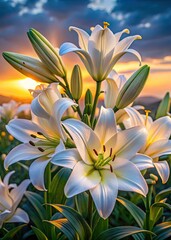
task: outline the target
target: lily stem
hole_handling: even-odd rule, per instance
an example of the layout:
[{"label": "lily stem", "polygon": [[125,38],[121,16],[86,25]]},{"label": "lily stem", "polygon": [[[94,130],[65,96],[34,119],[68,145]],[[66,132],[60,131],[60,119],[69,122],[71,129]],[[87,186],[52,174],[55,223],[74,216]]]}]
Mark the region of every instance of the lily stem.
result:
[{"label": "lily stem", "polygon": [[93,216],[93,202],[92,197],[89,191],[88,205],[88,220],[90,228],[92,228]]},{"label": "lily stem", "polygon": [[[150,210],[151,202],[153,187],[153,185],[149,185],[149,191],[146,197],[146,230],[147,230],[151,231],[150,222]],[[148,240],[152,240],[152,236],[149,234],[147,234],[145,239]]]},{"label": "lily stem", "polygon": [[96,82],[96,91],[93,105],[90,121],[92,126],[93,126],[94,118],[97,104],[99,95],[100,93],[101,86],[101,82]]}]

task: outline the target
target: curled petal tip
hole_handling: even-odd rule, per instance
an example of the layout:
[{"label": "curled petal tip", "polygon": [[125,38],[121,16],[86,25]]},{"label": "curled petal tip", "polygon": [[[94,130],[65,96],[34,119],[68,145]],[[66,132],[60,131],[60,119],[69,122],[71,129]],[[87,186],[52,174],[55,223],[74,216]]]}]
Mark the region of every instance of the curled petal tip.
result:
[{"label": "curled petal tip", "polygon": [[130,30],[129,29],[125,29],[122,31],[128,34],[130,34]]},{"label": "curled petal tip", "polygon": [[143,37],[139,35],[138,34],[136,39],[139,40],[143,39],[141,38]]}]

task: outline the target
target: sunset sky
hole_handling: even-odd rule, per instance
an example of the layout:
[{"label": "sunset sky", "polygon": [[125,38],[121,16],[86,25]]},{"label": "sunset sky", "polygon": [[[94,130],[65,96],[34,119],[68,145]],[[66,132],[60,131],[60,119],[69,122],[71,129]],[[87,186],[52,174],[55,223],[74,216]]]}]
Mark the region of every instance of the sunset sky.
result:
[{"label": "sunset sky", "polygon": [[[171,0],[160,1],[156,0],[89,0],[0,0],[0,55],[5,51],[16,52],[31,56],[36,56],[27,37],[27,32],[29,28],[34,28],[41,32],[55,47],[59,47],[63,42],[68,41],[77,44],[77,37],[75,33],[68,31],[69,26],[77,26],[89,32],[90,27],[101,24],[105,21],[110,22],[110,28],[113,32],[117,32],[127,28],[131,31],[131,35],[138,34],[142,36],[142,40],[134,42],[132,48],[137,50],[142,55],[143,63],[150,65],[151,69],[150,75],[147,83],[141,95],[150,95],[162,98],[167,91],[171,92]],[[0,91],[0,95],[11,96],[16,96],[20,98],[29,98],[28,88],[34,88],[36,83],[28,79],[14,69],[0,56]],[[133,55],[128,55],[116,64],[115,69],[120,74],[124,74],[128,77],[140,66]],[[70,72],[75,63],[79,63],[79,59],[71,53],[63,58],[64,62],[67,66]],[[84,68],[85,87],[94,87],[94,83],[89,77]]]}]

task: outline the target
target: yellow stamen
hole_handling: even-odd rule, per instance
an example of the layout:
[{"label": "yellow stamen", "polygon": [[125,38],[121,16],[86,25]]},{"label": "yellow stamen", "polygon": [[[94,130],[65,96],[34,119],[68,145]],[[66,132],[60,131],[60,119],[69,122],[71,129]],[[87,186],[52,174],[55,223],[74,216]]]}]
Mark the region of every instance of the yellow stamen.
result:
[{"label": "yellow stamen", "polygon": [[9,141],[13,141],[14,139],[15,138],[11,135],[8,136]]},{"label": "yellow stamen", "polygon": [[149,113],[151,113],[151,110],[144,110],[146,115],[145,124],[146,126],[148,119]]},{"label": "yellow stamen", "polygon": [[1,134],[2,137],[5,137],[6,136],[6,132],[2,131]]},{"label": "yellow stamen", "polygon": [[110,24],[107,22],[103,22],[104,28],[107,28]]}]

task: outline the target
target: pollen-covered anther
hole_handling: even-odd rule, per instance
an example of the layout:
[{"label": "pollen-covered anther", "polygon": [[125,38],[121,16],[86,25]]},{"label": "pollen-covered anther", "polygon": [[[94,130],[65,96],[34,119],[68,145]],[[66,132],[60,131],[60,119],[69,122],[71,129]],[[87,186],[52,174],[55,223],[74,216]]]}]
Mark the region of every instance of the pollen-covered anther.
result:
[{"label": "pollen-covered anther", "polygon": [[113,156],[112,155],[112,150],[113,152],[112,148],[110,148],[110,152],[109,157]]},{"label": "pollen-covered anther", "polygon": [[45,135],[43,133],[39,132],[36,133],[39,135]]},{"label": "pollen-covered anther", "polygon": [[112,159],[112,161],[114,161],[116,157],[116,155],[114,155]]},{"label": "pollen-covered anther", "polygon": [[46,150],[42,149],[44,148],[38,147],[38,149],[40,152],[44,152]]},{"label": "pollen-covered anther", "polygon": [[33,134],[29,135],[33,138],[37,138],[37,136]]},{"label": "pollen-covered anther", "polygon": [[105,153],[106,149],[105,145],[103,145],[103,146],[103,150]]},{"label": "pollen-covered anther", "polygon": [[110,168],[110,171],[113,172],[113,169],[111,164],[109,164]]},{"label": "pollen-covered anther", "polygon": [[93,150],[96,155],[97,157],[98,155],[98,154],[96,150],[94,148]]},{"label": "pollen-covered anther", "polygon": [[35,143],[31,141],[29,141],[29,144],[33,146],[35,146]]},{"label": "pollen-covered anther", "polygon": [[103,24],[104,28],[107,28],[110,24],[108,22],[104,21]]}]

